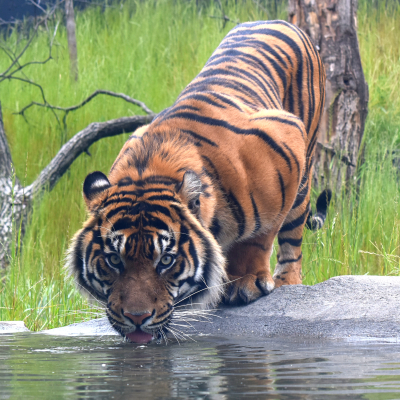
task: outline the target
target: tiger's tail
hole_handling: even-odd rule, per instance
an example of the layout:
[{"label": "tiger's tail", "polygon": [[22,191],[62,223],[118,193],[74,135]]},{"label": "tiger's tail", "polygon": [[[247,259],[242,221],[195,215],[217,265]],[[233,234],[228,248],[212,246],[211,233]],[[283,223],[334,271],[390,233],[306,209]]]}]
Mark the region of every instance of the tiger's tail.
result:
[{"label": "tiger's tail", "polygon": [[321,229],[325,221],[327,214],[327,210],[329,206],[332,197],[332,193],[330,189],[326,189],[321,192],[318,198],[316,204],[316,208],[317,212],[313,215],[311,208],[307,220],[306,227],[311,230],[316,230]]}]

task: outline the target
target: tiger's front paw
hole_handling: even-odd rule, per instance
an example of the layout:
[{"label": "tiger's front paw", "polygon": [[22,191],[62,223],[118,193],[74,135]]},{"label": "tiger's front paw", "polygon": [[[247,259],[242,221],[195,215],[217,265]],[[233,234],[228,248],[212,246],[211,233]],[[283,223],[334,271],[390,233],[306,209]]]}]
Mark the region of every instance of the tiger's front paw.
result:
[{"label": "tiger's front paw", "polygon": [[226,290],[225,301],[228,304],[247,304],[255,300],[264,295],[267,295],[273,291],[275,284],[270,274],[266,273],[261,273],[256,275],[248,274],[242,277],[233,276],[229,276],[231,282]]}]

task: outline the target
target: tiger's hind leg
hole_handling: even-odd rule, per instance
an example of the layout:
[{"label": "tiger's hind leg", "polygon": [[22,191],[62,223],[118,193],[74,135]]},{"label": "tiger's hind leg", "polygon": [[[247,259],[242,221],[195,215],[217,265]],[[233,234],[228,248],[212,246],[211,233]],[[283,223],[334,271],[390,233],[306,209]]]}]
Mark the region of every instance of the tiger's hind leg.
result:
[{"label": "tiger's hind leg", "polygon": [[231,304],[240,303],[249,303],[264,295],[269,294],[274,288],[275,284],[270,271],[270,259],[274,238],[277,233],[269,233],[252,238],[242,242],[235,243],[228,253],[228,275],[231,282],[227,288],[225,298],[226,302]]},{"label": "tiger's hind leg", "polygon": [[281,227],[278,236],[279,251],[277,256],[278,262],[275,267],[274,275],[275,287],[279,287],[283,285],[302,284],[302,253],[301,249],[304,226],[305,226],[310,209],[310,188],[311,174],[304,174],[296,199],[291,209]]}]

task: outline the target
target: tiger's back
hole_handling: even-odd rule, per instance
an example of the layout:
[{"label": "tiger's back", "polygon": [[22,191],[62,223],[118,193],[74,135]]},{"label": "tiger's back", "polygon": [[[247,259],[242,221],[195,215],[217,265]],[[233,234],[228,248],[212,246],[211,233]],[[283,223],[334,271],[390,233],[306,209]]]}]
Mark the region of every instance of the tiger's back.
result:
[{"label": "tiger's back", "polygon": [[[292,177],[285,173],[282,163],[288,167],[289,173],[296,169],[300,171],[301,143],[292,146],[298,138],[298,133],[305,130],[302,139],[306,148],[306,159],[302,173],[298,194],[293,207],[283,224],[279,240],[282,265],[288,260],[297,260],[297,264],[283,270],[280,275],[281,265],[277,265],[275,280],[277,284],[300,283],[301,241],[303,229],[309,210],[309,197],[312,167],[312,159],[325,97],[325,71],[319,55],[309,39],[300,29],[284,21],[263,21],[240,24],[228,34],[210,58],[203,69],[181,94],[174,105],[162,113],[154,123],[160,125],[170,120],[178,127],[199,142],[205,168],[212,176],[214,171],[219,171],[218,179],[222,184],[225,197],[231,198],[228,203],[236,217],[235,223],[227,223],[229,232],[224,232],[218,219],[214,220],[213,229],[219,233],[219,242],[229,247],[233,241],[241,241],[255,235],[253,227],[258,224],[266,227],[277,214],[290,212],[279,201],[291,203],[292,194],[287,182],[294,181]],[[274,123],[271,134],[267,134],[266,124]],[[291,134],[280,135],[289,127],[295,127]],[[233,257],[245,250],[241,245]],[[244,158],[243,169],[236,161]],[[260,214],[265,216],[264,221],[256,221]],[[236,235],[232,231],[236,222],[237,228]]]},{"label": "tiger's back", "polygon": [[[250,302],[283,284],[301,283],[301,246],[303,230],[308,214],[313,153],[324,100],[325,73],[318,54],[305,34],[297,28],[283,21],[246,23],[239,25],[227,35],[200,73],[186,88],[171,107],[161,112],[151,124],[137,130],[124,145],[108,176],[97,172],[87,176],[84,187],[84,197],[91,215],[83,230],[77,233],[69,252],[69,265],[80,285],[99,298],[107,301],[107,314],[118,331],[133,340],[139,332],[152,334],[161,327],[167,327],[174,313],[174,305],[187,299],[213,305],[220,299],[224,282],[231,281],[225,297],[228,302]],[[279,243],[278,263],[273,278],[270,273],[269,260],[276,235]]]}]

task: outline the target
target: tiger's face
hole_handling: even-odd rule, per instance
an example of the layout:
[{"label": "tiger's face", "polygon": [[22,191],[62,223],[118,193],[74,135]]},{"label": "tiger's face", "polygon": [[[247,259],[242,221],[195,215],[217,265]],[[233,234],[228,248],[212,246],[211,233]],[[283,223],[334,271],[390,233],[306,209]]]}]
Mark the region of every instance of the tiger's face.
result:
[{"label": "tiger's face", "polygon": [[69,251],[67,263],[79,286],[105,305],[108,318],[113,327],[123,336],[134,342],[148,342],[167,330],[176,306],[193,303],[204,307],[215,304],[220,298],[222,285],[226,278],[221,248],[200,218],[201,206],[199,190],[194,189],[201,179],[192,171],[186,171],[180,183],[166,177],[144,179],[135,181],[126,176],[113,185],[103,173],[96,172],[89,175],[84,182],[84,197],[91,215],[84,228],[75,235]]}]

